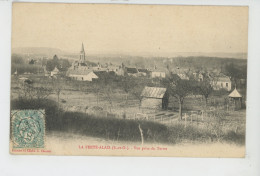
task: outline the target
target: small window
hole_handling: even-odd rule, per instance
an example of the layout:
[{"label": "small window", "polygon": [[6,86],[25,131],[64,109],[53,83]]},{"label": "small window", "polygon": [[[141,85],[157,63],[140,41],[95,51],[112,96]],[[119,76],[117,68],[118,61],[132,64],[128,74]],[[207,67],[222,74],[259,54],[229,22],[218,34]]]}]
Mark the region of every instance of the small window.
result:
[{"label": "small window", "polygon": [[228,87],[228,83],[226,83],[226,87]]}]

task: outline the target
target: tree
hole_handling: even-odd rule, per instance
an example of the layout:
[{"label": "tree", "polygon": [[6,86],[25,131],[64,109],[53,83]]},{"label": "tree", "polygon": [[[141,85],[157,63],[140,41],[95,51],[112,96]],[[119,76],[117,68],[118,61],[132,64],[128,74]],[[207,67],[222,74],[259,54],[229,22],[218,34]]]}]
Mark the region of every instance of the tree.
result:
[{"label": "tree", "polygon": [[47,71],[51,71],[55,69],[54,68],[59,66],[59,60],[56,54],[55,56],[54,54],[53,59],[47,61],[46,68]]},{"label": "tree", "polygon": [[61,82],[60,78],[56,78],[58,79],[53,80],[53,90],[56,95],[57,95],[57,99],[58,105],[59,105],[61,90],[62,92],[62,87],[60,83]]},{"label": "tree", "polygon": [[103,87],[99,85],[101,84],[97,81],[94,81],[93,84],[93,90],[96,95],[96,102],[98,107],[99,103],[99,95],[101,91],[101,87]]},{"label": "tree", "polygon": [[225,74],[230,77],[231,80],[235,82],[236,85],[237,83],[237,82],[241,75],[241,72],[239,68],[235,67],[233,63],[226,65],[225,68]]},{"label": "tree", "polygon": [[198,84],[198,90],[201,95],[204,96],[205,100],[205,104],[207,108],[207,106],[208,98],[211,93],[212,93],[213,89],[212,85],[211,84],[209,79],[204,77],[203,81],[200,81]]},{"label": "tree", "polygon": [[60,59],[58,62],[57,68],[61,71],[67,71],[68,69],[71,65],[67,59]]},{"label": "tree", "polygon": [[21,86],[21,92],[19,94],[20,98],[32,100],[34,99],[41,100],[47,99],[48,96],[52,93],[51,89],[42,87],[34,87],[33,82],[31,81],[26,80],[23,82],[23,86]]},{"label": "tree", "polygon": [[107,85],[102,88],[104,88],[105,98],[108,102],[110,106],[110,113],[111,111],[111,110],[113,106],[113,102],[112,98],[114,94],[114,90],[113,92],[114,88],[112,87],[113,86]]},{"label": "tree", "polygon": [[126,94],[125,101],[125,105],[127,104],[128,98],[129,93],[133,87],[134,87],[136,83],[133,77],[129,76],[125,75],[127,76],[122,77],[121,81],[120,82],[120,86]]},{"label": "tree", "polygon": [[36,61],[33,59],[32,58],[29,62],[30,66],[31,65],[35,64]]},{"label": "tree", "polygon": [[139,100],[139,110],[141,106],[141,102],[142,98],[141,94],[145,86],[153,86],[155,85],[151,83],[151,80],[146,78],[141,77],[139,78],[132,79],[134,80],[131,82],[133,86],[132,87],[130,90],[130,92],[133,96]]},{"label": "tree", "polygon": [[52,60],[48,60],[46,65],[46,69],[47,71],[51,71],[54,70],[55,66],[56,66],[54,61]]},{"label": "tree", "polygon": [[178,99],[179,107],[179,119],[182,120],[182,114],[184,99],[186,97],[193,92],[194,88],[194,81],[192,80],[185,80],[181,79],[175,74],[171,74],[169,78],[165,80],[164,80],[163,84],[166,86],[168,90],[170,95]]},{"label": "tree", "polygon": [[135,84],[134,88],[133,86],[132,89],[130,91],[133,96],[134,94],[134,97],[138,99],[139,103],[139,108],[140,110],[142,97],[141,95],[143,88],[144,90],[145,85],[144,84],[140,82],[140,84]]},{"label": "tree", "polygon": [[11,62],[12,66],[14,64],[20,64],[20,65],[24,64],[24,60],[21,56],[14,54],[11,56]]}]

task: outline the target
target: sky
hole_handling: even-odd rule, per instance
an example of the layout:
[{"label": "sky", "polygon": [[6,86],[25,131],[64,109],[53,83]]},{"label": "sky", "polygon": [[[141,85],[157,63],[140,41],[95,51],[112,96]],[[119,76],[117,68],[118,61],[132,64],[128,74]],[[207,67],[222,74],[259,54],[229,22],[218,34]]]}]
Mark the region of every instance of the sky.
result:
[{"label": "sky", "polygon": [[120,53],[131,54],[154,53],[158,55],[168,54],[178,52],[215,52],[236,53],[247,52],[248,24],[248,7],[222,6],[185,6],[163,5],[132,5],[98,4],[71,4],[49,3],[13,3],[12,28],[12,47],[48,47],[57,48],[69,52],[79,52],[81,48],[81,43],[84,43],[86,53],[97,54],[102,54],[106,53],[115,54]]}]

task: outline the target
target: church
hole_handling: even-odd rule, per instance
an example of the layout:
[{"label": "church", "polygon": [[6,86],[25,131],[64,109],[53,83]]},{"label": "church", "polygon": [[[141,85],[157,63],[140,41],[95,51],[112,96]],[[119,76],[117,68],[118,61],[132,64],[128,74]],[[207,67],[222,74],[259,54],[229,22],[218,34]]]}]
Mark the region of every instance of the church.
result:
[{"label": "church", "polygon": [[73,62],[72,65],[68,70],[66,75],[71,78],[76,80],[85,81],[93,81],[94,79],[98,79],[100,75],[109,74],[114,74],[120,76],[124,76],[125,72],[125,68],[122,66],[117,66],[110,63],[109,65],[103,66],[99,63],[97,64],[89,62],[86,61],[86,56],[83,42],[81,48],[79,55],[79,59]]},{"label": "church", "polygon": [[74,61],[72,65],[68,70],[66,75],[71,78],[76,80],[83,81],[93,81],[94,79],[98,79],[98,76],[95,74],[93,68],[95,67],[90,66],[86,63],[85,52],[84,48],[84,44],[82,42],[82,45],[79,56],[79,60],[78,61]]},{"label": "church", "polygon": [[82,42],[82,46],[79,54],[79,60],[78,61],[74,61],[72,65],[72,66],[80,68],[82,65],[82,67],[86,67],[87,66],[86,61],[86,57],[84,48],[84,44]]}]

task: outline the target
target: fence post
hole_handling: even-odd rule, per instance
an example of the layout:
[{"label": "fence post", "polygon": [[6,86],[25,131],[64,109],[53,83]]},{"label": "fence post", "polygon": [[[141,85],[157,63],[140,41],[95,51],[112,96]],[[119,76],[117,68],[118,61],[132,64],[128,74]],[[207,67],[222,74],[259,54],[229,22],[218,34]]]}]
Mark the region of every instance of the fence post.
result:
[{"label": "fence post", "polygon": [[140,123],[138,127],[140,132],[141,138],[141,142],[143,147],[144,141],[143,134],[143,130],[141,128]]},{"label": "fence post", "polygon": [[185,112],[184,119],[185,117],[185,129],[186,127],[187,117]]}]

